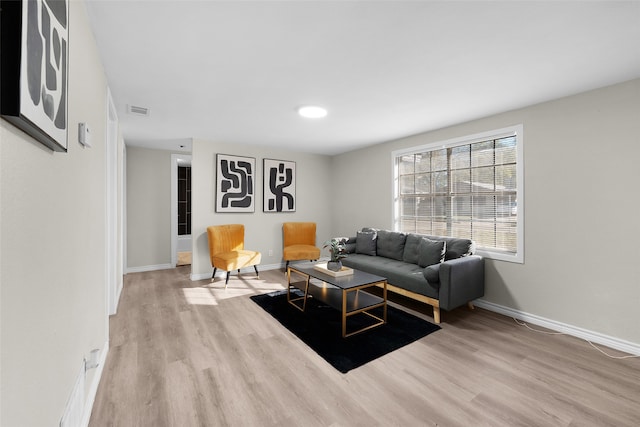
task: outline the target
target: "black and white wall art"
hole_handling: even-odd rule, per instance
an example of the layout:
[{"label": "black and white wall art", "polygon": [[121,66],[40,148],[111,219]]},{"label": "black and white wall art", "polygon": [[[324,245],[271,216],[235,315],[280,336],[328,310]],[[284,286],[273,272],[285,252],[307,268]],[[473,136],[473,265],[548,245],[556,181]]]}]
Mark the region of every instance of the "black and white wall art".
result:
[{"label": "black and white wall art", "polygon": [[216,185],[216,212],[255,212],[254,204],[255,194],[254,186],[255,178],[255,158],[247,157],[243,157],[221,154],[217,154],[216,159],[217,166]]},{"label": "black and white wall art", "polygon": [[68,0],[22,0],[22,1],[2,1],[1,24],[2,29],[0,50],[1,54],[0,89],[2,96],[0,112],[4,118],[49,148],[56,151],[67,151],[68,121],[67,111],[68,95],[68,48],[69,44],[68,9]]},{"label": "black and white wall art", "polygon": [[263,212],[295,212],[296,180],[296,164],[292,161],[288,161],[268,159],[263,159],[263,183],[264,187]]}]

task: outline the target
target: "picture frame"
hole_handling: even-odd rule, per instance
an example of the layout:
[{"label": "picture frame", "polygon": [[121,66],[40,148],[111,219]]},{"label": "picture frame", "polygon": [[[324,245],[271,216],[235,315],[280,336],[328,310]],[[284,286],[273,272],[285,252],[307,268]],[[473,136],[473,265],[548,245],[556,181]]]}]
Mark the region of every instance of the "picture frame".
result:
[{"label": "picture frame", "polygon": [[264,158],[263,163],[263,211],[271,213],[292,212],[296,212],[296,163],[292,161],[269,159]]},{"label": "picture frame", "polygon": [[68,83],[69,7],[68,0],[20,0],[20,1],[2,1],[0,45],[0,91],[2,95],[0,105],[0,115],[6,120],[54,151],[66,152],[68,145]]},{"label": "picture frame", "polygon": [[221,154],[216,154],[216,212],[255,212],[255,166],[256,162],[255,158]]}]

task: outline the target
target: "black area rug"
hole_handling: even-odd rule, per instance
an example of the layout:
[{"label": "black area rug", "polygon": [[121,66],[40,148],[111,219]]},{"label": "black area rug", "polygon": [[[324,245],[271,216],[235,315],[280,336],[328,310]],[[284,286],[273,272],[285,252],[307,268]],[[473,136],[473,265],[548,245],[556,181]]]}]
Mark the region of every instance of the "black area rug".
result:
[{"label": "black area rug", "polygon": [[[289,304],[286,297],[286,290],[272,293],[252,296],[251,299],[276,319],[340,372],[345,373],[428,335],[440,329],[440,327],[388,305],[386,324],[346,338],[341,337],[341,316],[340,312],[312,298],[308,300],[304,313]],[[347,318],[347,332],[358,329],[371,321],[371,316],[360,314]],[[377,315],[382,316],[382,308],[379,312],[373,311]]]}]

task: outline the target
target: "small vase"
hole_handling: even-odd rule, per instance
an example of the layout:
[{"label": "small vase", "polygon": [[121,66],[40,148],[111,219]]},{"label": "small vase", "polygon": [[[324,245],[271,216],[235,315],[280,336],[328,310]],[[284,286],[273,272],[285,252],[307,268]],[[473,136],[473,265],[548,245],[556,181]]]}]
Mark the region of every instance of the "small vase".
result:
[{"label": "small vase", "polygon": [[329,261],[327,264],[327,269],[328,269],[335,272],[340,271],[342,268],[342,264],[340,260],[336,261]]}]

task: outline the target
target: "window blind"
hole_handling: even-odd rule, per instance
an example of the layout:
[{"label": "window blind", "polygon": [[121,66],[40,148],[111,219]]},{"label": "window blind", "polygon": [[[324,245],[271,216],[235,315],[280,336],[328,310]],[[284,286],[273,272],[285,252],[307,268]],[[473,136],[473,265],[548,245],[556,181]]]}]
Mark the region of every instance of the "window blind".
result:
[{"label": "window blind", "polygon": [[422,234],[468,238],[474,240],[479,248],[508,253],[516,253],[518,246],[518,230],[517,135],[498,138],[398,155],[395,160],[397,173],[399,212],[399,227],[401,231]]}]

